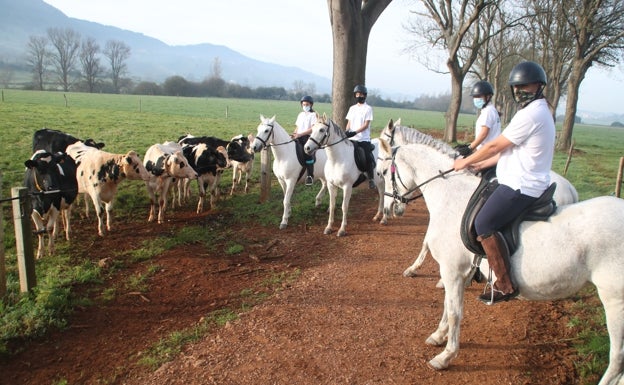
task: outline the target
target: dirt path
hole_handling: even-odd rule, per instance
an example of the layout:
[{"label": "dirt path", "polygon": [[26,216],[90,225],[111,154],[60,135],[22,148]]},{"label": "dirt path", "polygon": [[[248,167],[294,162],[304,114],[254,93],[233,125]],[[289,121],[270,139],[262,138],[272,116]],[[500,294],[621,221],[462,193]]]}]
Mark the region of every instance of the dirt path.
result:
[{"label": "dirt path", "polygon": [[[436,328],[442,312],[443,291],[435,288],[439,266],[429,257],[417,278],[403,278],[401,272],[410,264],[420,248],[427,223],[426,209],[421,201],[409,206],[406,216],[384,227],[370,221],[375,203],[374,195],[362,191],[352,204],[347,237],[323,236],[323,223],[280,230],[270,228],[228,228],[229,236],[248,240],[244,253],[233,256],[225,254],[226,241],[208,253],[200,244],[172,250],[148,262],[133,265],[111,278],[107,285],[119,287],[116,299],[77,311],[66,331],[53,333],[44,340],[28,343],[23,352],[0,364],[0,384],[55,384],[65,379],[68,384],[243,384],[515,384],[575,384],[573,353],[566,341],[569,302],[543,303],[515,301],[488,308],[475,299],[483,285],[474,285],[467,290],[460,353],[448,371],[436,372],[425,364],[444,348],[428,346],[423,342]],[[182,354],[153,372],[137,363],[138,354],[172,331],[192,326],[213,309],[239,305],[241,289],[259,287],[272,273],[301,271],[294,283],[284,285],[270,298],[198,342],[185,348]],[[132,234],[121,228],[103,240],[87,234],[92,243],[84,251],[89,258],[97,259],[124,242],[140,242],[140,235],[166,235],[166,226],[179,226],[191,220],[205,224],[208,231],[221,231],[212,213],[198,218],[191,213],[177,213],[170,224],[159,228],[155,225],[133,226]],[[160,268],[150,279],[149,291],[140,293],[124,292],[120,282],[147,269],[150,263]]]}]

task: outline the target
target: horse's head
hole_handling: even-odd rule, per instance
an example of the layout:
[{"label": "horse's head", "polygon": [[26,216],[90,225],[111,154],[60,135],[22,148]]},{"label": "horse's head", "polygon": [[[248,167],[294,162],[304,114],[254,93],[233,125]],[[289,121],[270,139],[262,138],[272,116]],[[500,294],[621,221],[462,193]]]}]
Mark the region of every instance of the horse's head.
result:
[{"label": "horse's head", "polygon": [[384,180],[385,193],[384,204],[384,214],[387,216],[402,216],[405,211],[406,202],[401,195],[407,192],[407,188],[400,183],[400,178],[397,174],[394,156],[394,151],[389,141],[383,137],[379,137],[379,149],[376,170]]},{"label": "horse's head", "polygon": [[311,128],[312,131],[309,138],[304,146],[304,151],[308,154],[312,153],[323,146],[326,145],[330,135],[330,129],[333,122],[327,117],[324,112],[322,116],[317,113],[317,119],[315,124]]},{"label": "horse's head", "polygon": [[257,126],[257,133],[252,145],[253,151],[258,152],[267,147],[270,142],[271,142],[274,128],[275,120],[275,114],[272,118],[268,119],[261,115],[260,116],[261,123]]},{"label": "horse's head", "polygon": [[393,123],[393,119],[390,119],[388,123],[383,129],[380,136],[385,139],[389,142],[390,146],[394,146],[396,144],[395,141],[395,135],[396,131],[395,128],[401,124],[401,117],[394,122]]}]

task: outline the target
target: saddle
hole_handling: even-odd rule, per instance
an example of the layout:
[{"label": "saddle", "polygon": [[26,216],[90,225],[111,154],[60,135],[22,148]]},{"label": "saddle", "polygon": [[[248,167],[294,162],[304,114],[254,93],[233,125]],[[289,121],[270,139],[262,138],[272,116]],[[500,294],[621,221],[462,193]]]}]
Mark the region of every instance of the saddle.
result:
[{"label": "saddle", "polygon": [[[479,241],[477,241],[477,235],[474,226],[474,220],[486,201],[498,185],[495,173],[495,167],[482,171],[482,178],[480,183],[468,202],[461,224],[461,238],[466,248],[475,254],[485,257],[485,253]],[[556,183],[552,183],[536,201],[526,209],[512,222],[500,231],[505,239],[511,256],[516,251],[519,244],[519,226],[524,221],[543,221],[548,219],[556,210],[556,204],[553,198],[556,187]]]},{"label": "saddle", "polygon": [[358,170],[362,172],[358,177],[358,179],[353,183],[353,187],[356,187],[367,179],[366,174],[368,167],[369,162],[371,162],[373,168],[375,165],[375,161],[373,156],[368,156],[373,150],[373,145],[367,142],[363,142],[351,141],[354,146],[354,157],[356,165]]},{"label": "saddle", "polygon": [[297,140],[295,140],[296,153],[298,161],[302,168],[298,177],[298,179],[302,177],[306,171],[306,166],[308,162],[312,164],[316,161],[315,157],[315,153],[311,155],[306,154],[303,147],[305,147]]}]

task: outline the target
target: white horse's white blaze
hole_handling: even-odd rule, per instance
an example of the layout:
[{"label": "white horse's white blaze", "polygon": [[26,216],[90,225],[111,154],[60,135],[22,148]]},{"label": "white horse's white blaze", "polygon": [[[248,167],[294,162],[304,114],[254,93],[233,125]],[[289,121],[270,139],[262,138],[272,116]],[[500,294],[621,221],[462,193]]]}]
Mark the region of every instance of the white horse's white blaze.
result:
[{"label": "white horse's white blaze", "polygon": [[[342,222],[336,236],[346,236],[347,217],[349,204],[354,184],[362,173],[357,167],[354,156],[354,144],[346,138],[342,129],[324,115],[318,117],[316,124],[312,126],[312,132],[304,147],[307,154],[324,148],[327,155],[327,162],[325,166],[325,175],[328,183],[329,201],[329,212],[328,223],[323,234],[330,234],[333,230],[336,201],[339,187],[343,191],[342,212]],[[379,187],[383,184],[377,184],[378,191],[380,196],[380,207],[383,203],[383,190]],[[374,155],[377,158],[378,141],[374,140],[370,142],[375,146]],[[382,183],[380,174],[375,173],[375,183]]]},{"label": "white horse's white blaze", "polygon": [[[624,199],[605,196],[559,207],[549,221],[525,222],[520,227],[520,246],[511,258],[511,275],[523,298],[531,300],[551,300],[572,296],[588,282],[593,283],[604,306],[610,341],[610,363],[599,385],[624,384],[624,281],[620,278],[624,263],[624,247],[616,234],[624,234]],[[439,345],[447,338],[446,348],[428,363],[436,369],[446,369],[459,350],[460,323],[463,311],[464,282],[472,260],[472,255],[463,245],[459,232],[461,219],[468,200],[480,179],[467,171],[449,173],[444,179],[438,178],[420,188],[431,216],[426,241],[439,265],[445,288],[444,312],[437,330],[428,337],[427,343]],[[416,186],[442,170],[452,168],[454,150],[446,144],[423,134],[420,142],[399,147],[395,154],[395,167],[407,189]],[[386,192],[391,192],[390,160],[384,160],[382,167],[385,172]],[[391,150],[387,142],[380,140],[380,156],[389,159]],[[403,187],[398,185],[399,194]]]},{"label": "white horse's white blaze", "polygon": [[[393,146],[417,143],[422,140],[424,134],[415,129],[402,126],[400,117],[394,124],[391,118],[386,127],[382,130],[381,137],[389,142]],[[579,202],[578,194],[575,188],[567,179],[553,171],[550,172],[551,182],[557,183],[557,187],[553,198],[558,206]],[[428,251],[427,240],[427,236],[425,235],[421,251],[415,261],[403,272],[403,276],[408,277],[415,277],[417,274],[417,270],[423,264]],[[394,200],[390,197],[385,197],[384,206],[384,218],[394,213]],[[437,287],[443,288],[442,284],[438,283]],[[379,163],[377,172],[381,172]],[[397,212],[403,214],[400,207]]]},{"label": "white horse's white blaze", "polygon": [[[286,228],[291,211],[291,200],[295,187],[296,183],[302,183],[304,178],[298,179],[303,167],[299,163],[296,153],[296,143],[289,135],[285,129],[275,120],[275,116],[269,119],[261,115],[260,118],[261,122],[258,126],[256,136],[251,146],[254,152],[258,152],[266,147],[270,147],[274,158],[272,170],[284,193],[283,202],[283,213],[280,225],[280,229]],[[324,173],[327,158],[324,150],[316,152],[316,160],[314,166],[314,176],[316,180],[320,180],[322,185],[315,199],[315,205],[319,207],[326,190],[326,181]]]}]

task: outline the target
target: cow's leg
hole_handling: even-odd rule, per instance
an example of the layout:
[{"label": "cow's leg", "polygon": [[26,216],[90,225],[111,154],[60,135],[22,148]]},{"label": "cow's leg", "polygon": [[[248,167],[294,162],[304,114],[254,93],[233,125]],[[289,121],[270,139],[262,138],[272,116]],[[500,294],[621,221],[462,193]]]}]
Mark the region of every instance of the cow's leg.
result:
[{"label": "cow's leg", "polygon": [[153,222],[155,218],[156,204],[156,198],[154,189],[151,187],[149,182],[146,182],[147,187],[148,195],[150,199],[150,209],[148,217],[148,222]]},{"label": "cow's leg", "polygon": [[31,218],[34,224],[36,233],[38,238],[38,245],[36,258],[38,259],[43,256],[44,246],[44,235],[45,231],[44,222],[42,217],[38,211],[32,210]]},{"label": "cow's leg", "polygon": [[352,184],[347,184],[342,189],[343,193],[342,210],[342,221],[340,229],[338,231],[337,236],[342,236],[346,235],[347,218],[348,210],[350,199],[352,192]]},{"label": "cow's leg", "polygon": [[171,178],[165,178],[165,179],[162,186],[162,193],[160,194],[159,201],[158,223],[163,225],[165,218],[165,213],[167,206],[167,199],[166,192],[170,190],[169,189],[171,184]]},{"label": "cow's leg", "polygon": [[233,195],[237,183],[241,183],[240,182],[240,175],[238,178],[238,182],[237,181],[237,173],[240,171],[242,176],[242,170],[240,170],[239,169],[238,163],[236,163],[232,168],[232,184],[230,192],[230,195]]},{"label": "cow's leg", "polygon": [[203,212],[205,201],[206,191],[205,187],[206,183],[204,179],[206,176],[205,174],[203,175],[199,175],[197,179],[199,194],[199,198],[196,213],[199,214]]},{"label": "cow's leg", "polygon": [[55,251],[54,238],[53,234],[56,223],[59,219],[60,212],[55,208],[57,207],[52,206],[48,214],[48,220],[46,226],[46,231],[48,235],[48,255],[53,255]]},{"label": "cow's leg", "polygon": [[62,213],[61,217],[63,221],[65,232],[65,237],[68,242],[70,240],[71,228],[71,213],[72,205],[70,204],[65,207],[62,211]]},{"label": "cow's leg", "polygon": [[106,203],[105,202],[106,218],[106,228],[110,233],[112,226],[112,215],[113,205],[113,201],[111,200],[110,202]]}]

